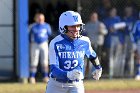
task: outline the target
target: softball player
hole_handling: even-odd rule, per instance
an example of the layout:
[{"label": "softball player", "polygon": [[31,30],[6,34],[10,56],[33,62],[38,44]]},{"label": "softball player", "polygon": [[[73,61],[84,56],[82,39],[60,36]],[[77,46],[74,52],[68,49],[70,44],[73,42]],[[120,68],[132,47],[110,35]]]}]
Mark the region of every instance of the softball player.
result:
[{"label": "softball player", "polygon": [[136,59],[137,63],[137,69],[135,78],[136,80],[140,80],[140,20],[136,21],[136,23],[134,25],[132,32],[134,38],[133,39],[133,47],[136,52],[137,56],[137,61]]},{"label": "softball player", "polygon": [[59,22],[59,29],[61,33],[61,34],[57,36],[50,42],[49,51],[49,56],[50,62],[49,60],[50,70],[50,79],[47,86],[46,93],[84,93],[84,87],[83,83],[84,75],[84,59],[85,55],[89,58],[95,67],[97,69],[91,74],[93,74],[93,78],[97,80],[101,77],[102,72],[102,68],[99,61],[97,56],[94,50],[92,49],[91,44],[89,38],[81,35],[81,33],[83,30],[83,23],[80,14],[76,12],[72,11],[66,11],[60,15]]},{"label": "softball player", "polygon": [[42,58],[40,58],[42,69],[42,71],[44,75],[43,74],[43,78],[44,76],[43,81],[46,82],[48,81],[48,39],[51,34],[52,30],[51,32],[51,28],[49,24],[45,22],[45,19],[44,14],[40,13],[38,13],[37,15],[36,13],[35,19],[36,23],[34,23],[30,29],[30,34],[29,36],[31,44],[31,57],[30,72],[30,80],[29,78],[30,83],[31,83],[35,84],[36,82],[35,77],[37,70],[37,68],[39,60],[39,56]]}]

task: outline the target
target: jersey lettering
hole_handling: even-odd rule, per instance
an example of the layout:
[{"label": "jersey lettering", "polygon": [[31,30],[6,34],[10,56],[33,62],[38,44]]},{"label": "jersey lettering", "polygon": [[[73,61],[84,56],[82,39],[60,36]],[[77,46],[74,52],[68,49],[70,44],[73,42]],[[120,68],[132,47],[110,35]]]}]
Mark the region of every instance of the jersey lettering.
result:
[{"label": "jersey lettering", "polygon": [[61,59],[62,58],[83,58],[85,54],[85,52],[83,51],[77,51],[75,52],[58,52],[58,53]]},{"label": "jersey lettering", "polygon": [[46,29],[42,29],[42,33],[40,33],[40,37],[45,37],[47,32],[47,30]]}]

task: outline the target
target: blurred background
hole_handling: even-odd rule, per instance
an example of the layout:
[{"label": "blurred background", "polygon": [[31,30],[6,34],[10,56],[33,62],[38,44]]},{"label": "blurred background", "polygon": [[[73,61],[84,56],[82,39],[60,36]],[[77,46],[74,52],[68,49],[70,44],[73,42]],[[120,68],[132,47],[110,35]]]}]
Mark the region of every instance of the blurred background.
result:
[{"label": "blurred background", "polygon": [[[53,32],[52,38],[59,34],[58,27],[58,20],[61,13],[67,10],[71,10],[78,11],[81,15],[84,23],[86,24],[90,19],[91,13],[93,12],[97,12],[100,21],[102,21],[106,26],[105,19],[109,16],[108,13],[110,9],[110,8],[115,7],[117,11],[117,16],[119,16],[121,20],[125,20],[123,19],[125,15],[126,14],[125,9],[127,6],[132,8],[132,15],[134,18],[136,20],[131,22],[135,23],[138,19],[139,21],[140,0],[0,0],[0,81],[14,80],[18,80],[26,78],[30,77],[29,76],[29,64],[30,60],[29,53],[30,47],[29,49],[28,33],[28,29],[30,24],[34,23],[34,17],[36,13],[41,12],[45,14],[46,22],[47,22],[51,25]],[[125,44],[122,45],[123,49],[122,50],[122,54],[123,58],[120,59],[125,61],[123,61],[119,62],[113,66],[113,70],[110,61],[110,57],[107,50],[111,47],[107,47],[105,43],[104,43],[100,57],[101,63],[103,67],[103,78],[134,78],[134,77],[136,73],[136,69],[137,59],[134,52],[130,53],[124,53],[127,51],[132,49],[127,49],[125,48]],[[89,73],[90,68],[89,64],[87,64],[86,73],[86,78],[90,78]],[[125,54],[131,54],[132,59],[128,59],[131,57]],[[85,29],[85,35],[87,34]],[[130,44],[126,45],[130,47]],[[126,29],[122,29],[120,30],[124,30]]]}]

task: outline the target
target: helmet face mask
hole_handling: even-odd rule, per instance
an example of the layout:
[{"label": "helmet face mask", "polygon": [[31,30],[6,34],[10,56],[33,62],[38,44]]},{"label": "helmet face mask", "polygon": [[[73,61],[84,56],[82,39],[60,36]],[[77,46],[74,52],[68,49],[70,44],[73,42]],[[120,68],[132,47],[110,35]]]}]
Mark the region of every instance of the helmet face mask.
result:
[{"label": "helmet face mask", "polygon": [[68,11],[64,12],[60,15],[59,20],[59,29],[60,33],[63,33],[61,34],[69,32],[68,31],[67,26],[81,25],[80,26],[79,34],[80,33],[82,33],[83,29],[83,25],[84,25],[81,18],[80,14],[77,12],[71,11]]}]

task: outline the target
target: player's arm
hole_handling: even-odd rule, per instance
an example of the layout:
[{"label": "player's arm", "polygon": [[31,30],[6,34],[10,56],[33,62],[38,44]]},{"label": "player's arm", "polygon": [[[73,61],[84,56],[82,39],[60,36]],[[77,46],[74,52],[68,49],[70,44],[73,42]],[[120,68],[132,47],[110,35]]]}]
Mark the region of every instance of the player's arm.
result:
[{"label": "player's arm", "polygon": [[31,44],[31,39],[32,35],[30,30],[29,35],[29,41]]},{"label": "player's arm", "polygon": [[58,65],[56,65],[52,64],[51,66],[50,64],[50,71],[54,78],[61,79],[66,79],[67,77],[67,71],[62,71],[64,70],[60,69]]},{"label": "player's arm", "polygon": [[96,68],[100,67],[100,63],[97,55],[95,51],[92,49],[90,40],[88,39],[90,38],[87,38],[87,42],[88,42],[86,50],[86,55],[89,59],[91,63],[96,67],[94,68],[98,67]]},{"label": "player's arm", "polygon": [[47,32],[50,37],[52,33],[52,30],[50,25],[49,23],[47,27],[48,31]]},{"label": "player's arm", "polygon": [[56,65],[50,65],[51,74],[53,77],[51,78],[54,78],[66,80],[79,80],[83,78],[83,76],[82,72],[76,69],[75,69],[71,71],[64,71],[61,69]]},{"label": "player's arm", "polygon": [[99,79],[101,76],[102,72],[102,68],[98,58],[96,54],[96,56],[92,56],[92,54],[89,59],[90,59],[90,61],[93,65],[95,68],[95,69],[92,73],[93,77],[95,80],[99,80]]},{"label": "player's arm", "polygon": [[54,39],[50,42],[49,47],[49,59],[50,71],[52,78],[63,79],[67,79],[67,71],[62,70],[59,66],[59,58],[56,47],[55,48],[55,43],[56,43],[58,39]]},{"label": "player's arm", "polygon": [[94,69],[96,70],[92,72],[93,78],[97,80],[99,80],[99,79],[101,76],[102,72],[102,68],[97,55],[93,49],[92,50],[91,44],[89,39],[88,41],[88,45],[87,49],[86,54],[90,61],[96,69]]},{"label": "player's arm", "polygon": [[137,31],[138,24],[140,24],[140,21],[137,21],[134,25],[132,29],[132,33],[130,33],[130,38],[132,42],[132,48],[134,53],[137,49],[137,43],[136,45],[137,41],[137,34],[138,36]]},{"label": "player's arm", "polygon": [[34,31],[33,30],[36,25],[36,23],[34,23],[30,25],[28,29],[29,31],[29,41],[30,43],[34,42],[34,33],[33,35]]},{"label": "player's arm", "polygon": [[33,42],[33,29],[31,27],[29,30],[29,41],[30,43]]},{"label": "player's arm", "polygon": [[96,69],[100,69],[101,67],[101,65],[97,56],[95,58],[93,57],[89,58],[90,60],[90,61]]},{"label": "player's arm", "polygon": [[137,28],[140,23],[140,21],[137,21],[134,25],[133,29],[132,30],[132,38],[131,39],[133,43],[136,43],[137,39],[138,38],[136,38],[138,34],[136,33],[138,32],[137,29],[139,28]]}]

